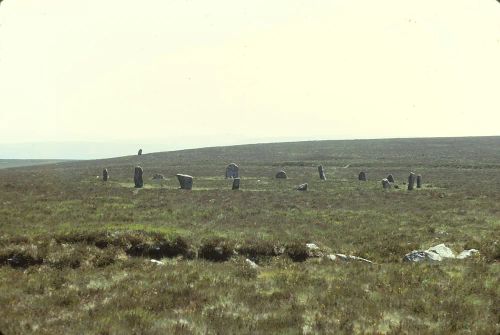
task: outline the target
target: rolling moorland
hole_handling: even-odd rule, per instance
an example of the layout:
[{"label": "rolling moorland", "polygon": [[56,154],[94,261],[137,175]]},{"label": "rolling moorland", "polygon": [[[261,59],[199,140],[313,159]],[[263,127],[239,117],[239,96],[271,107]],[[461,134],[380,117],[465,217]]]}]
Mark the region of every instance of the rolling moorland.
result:
[{"label": "rolling moorland", "polygon": [[[500,137],[456,138],[325,141],[247,145],[147,154],[110,159],[61,163],[0,170],[0,334],[400,334],[496,334],[500,333]],[[423,250],[442,242],[456,252],[475,247],[480,253],[470,258],[418,263],[403,262],[404,255],[413,250]],[[336,253],[360,256],[375,263],[338,261],[309,255],[305,243],[319,245],[318,255]],[[231,181],[224,178],[225,166],[233,161],[240,166],[241,190],[231,191]],[[423,187],[409,192],[404,184],[410,171],[423,175]],[[177,172],[194,176],[193,191],[178,190]],[[134,189],[133,174],[135,165],[143,166],[145,188]],[[391,172],[400,188],[383,190],[380,181]],[[317,165],[324,165],[327,181],[319,180]],[[273,177],[282,168],[290,178],[280,181]],[[104,183],[100,178],[103,167],[109,170],[110,180]],[[295,191],[296,185],[309,182],[308,192]],[[151,181],[156,172],[167,177],[163,182]],[[358,181],[358,172],[366,170],[368,181]]]}]

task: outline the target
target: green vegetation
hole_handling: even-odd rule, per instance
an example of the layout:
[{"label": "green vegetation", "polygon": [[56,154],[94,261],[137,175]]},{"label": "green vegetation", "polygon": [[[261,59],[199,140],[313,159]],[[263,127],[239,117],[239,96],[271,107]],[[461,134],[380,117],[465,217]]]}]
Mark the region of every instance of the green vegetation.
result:
[{"label": "green vegetation", "polygon": [[[500,137],[329,141],[251,145],[191,150],[0,170],[0,315],[0,331],[4,334],[313,334],[494,334],[500,332],[500,298],[498,280],[500,273]],[[408,264],[401,261],[406,252],[426,248],[443,242],[457,252],[471,248],[480,249],[480,256],[437,263]],[[323,253],[340,253],[367,258],[377,264],[336,262],[325,258],[308,258],[305,243],[316,243]],[[225,166],[232,161],[240,165],[241,191],[231,191],[231,181],[224,179]],[[404,184],[410,171],[423,175],[423,188],[408,192]],[[195,176],[193,191],[179,191],[176,172]],[[145,188],[133,189],[134,165],[143,166]],[[380,180],[391,173],[401,188],[383,191]],[[274,174],[283,167],[290,179],[276,180]],[[320,182],[317,167],[323,164],[328,180]],[[104,183],[98,178],[107,167],[111,181]],[[161,183],[150,180],[156,172],[168,177]],[[308,192],[294,191],[294,187],[308,181]],[[360,170],[367,171],[368,182],[356,180]],[[246,257],[258,263],[258,270],[248,265]]]}]

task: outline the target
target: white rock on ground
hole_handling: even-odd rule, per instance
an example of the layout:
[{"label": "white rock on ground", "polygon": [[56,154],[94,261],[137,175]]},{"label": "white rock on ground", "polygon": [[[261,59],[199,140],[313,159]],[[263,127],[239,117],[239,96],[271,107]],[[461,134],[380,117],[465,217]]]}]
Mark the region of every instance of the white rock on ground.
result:
[{"label": "white rock on ground", "polygon": [[458,259],[464,259],[472,256],[479,253],[479,251],[475,249],[468,249],[470,250],[465,250],[460,253],[460,254],[455,257]]},{"label": "white rock on ground", "polygon": [[332,261],[336,261],[339,260],[347,262],[352,261],[358,261],[374,264],[372,261],[356,256],[351,255],[347,255],[338,253],[339,254],[332,254],[326,255],[326,258]]},{"label": "white rock on ground", "polygon": [[151,259],[150,262],[158,265],[164,265],[164,263],[160,261],[153,259]]},{"label": "white rock on ground", "polygon": [[253,269],[257,269],[259,267],[256,263],[249,259],[245,259],[245,262]]},{"label": "white rock on ground", "polygon": [[405,255],[403,259],[404,261],[415,262],[419,262],[428,260],[431,261],[441,261],[445,259],[464,259],[470,257],[475,254],[479,252],[479,251],[475,249],[465,250],[461,252],[458,256],[455,256],[454,252],[444,244],[440,244],[430,248],[426,250],[422,251],[415,250]]}]

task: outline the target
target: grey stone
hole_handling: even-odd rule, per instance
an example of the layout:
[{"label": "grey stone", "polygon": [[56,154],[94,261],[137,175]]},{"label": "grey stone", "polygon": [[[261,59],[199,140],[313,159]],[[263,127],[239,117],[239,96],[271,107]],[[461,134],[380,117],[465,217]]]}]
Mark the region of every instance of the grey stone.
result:
[{"label": "grey stone", "polygon": [[365,181],[367,180],[366,175],[367,174],[363,171],[361,171],[358,176],[358,180],[361,181]]},{"label": "grey stone", "polygon": [[253,269],[257,269],[259,267],[256,263],[249,259],[245,259],[245,262]]},{"label": "grey stone", "polygon": [[235,163],[231,163],[226,167],[225,178],[238,178],[239,176],[239,167]]},{"label": "grey stone", "polygon": [[415,179],[415,174],[412,172],[410,172],[410,174],[408,178],[408,190],[412,190],[414,189]]},{"label": "grey stone", "polygon": [[389,174],[386,179],[391,183],[394,183],[395,181],[395,180],[392,174]]},{"label": "grey stone", "polygon": [[103,176],[102,180],[104,181],[108,181],[109,175],[108,171],[105,167],[105,169],[103,169]]},{"label": "grey stone", "polygon": [[451,249],[444,244],[440,244],[430,248],[426,250],[415,250],[405,255],[403,259],[404,261],[413,262],[431,261],[435,261],[439,262],[445,259],[453,259],[457,258]]},{"label": "grey stone", "polygon": [[307,191],[308,187],[308,183],[303,183],[305,184],[300,184],[297,188],[298,191]]},{"label": "grey stone", "polygon": [[152,178],[152,179],[156,181],[163,180],[165,179],[164,175],[160,174],[154,174]]},{"label": "grey stone", "polygon": [[142,155],[142,149],[140,149],[139,148],[138,155]]},{"label": "grey stone", "polygon": [[136,166],[138,167],[135,167],[134,176],[134,180],[135,188],[142,188],[143,186],[143,170],[140,166]]},{"label": "grey stone", "polygon": [[285,171],[282,170],[280,171],[276,174],[276,178],[279,179],[287,179],[287,175]]},{"label": "grey stone", "polygon": [[416,180],[416,184],[417,188],[421,188],[422,186],[422,177],[421,175],[417,175]]},{"label": "grey stone", "polygon": [[465,250],[460,253],[460,254],[455,257],[458,259],[464,259],[473,256],[480,253],[479,252],[479,251],[475,249],[468,249],[470,250]]},{"label": "grey stone", "polygon": [[240,178],[235,178],[233,179],[232,190],[239,190],[240,186]]},{"label": "grey stone", "polygon": [[180,187],[181,189],[190,190],[192,189],[193,181],[193,177],[189,175],[179,174],[176,175],[180,184]]},{"label": "grey stone", "polygon": [[390,189],[392,186],[390,182],[389,183],[388,179],[384,178],[383,180],[382,178],[382,183],[383,189]]},{"label": "grey stone", "polygon": [[322,257],[324,256],[323,253],[317,245],[313,243],[307,243],[306,246],[307,251],[307,255],[309,258],[316,257]]},{"label": "grey stone", "polygon": [[321,180],[326,180],[326,177],[324,169],[322,165],[319,165],[318,168],[319,176]]},{"label": "grey stone", "polygon": [[439,245],[434,246],[426,250],[427,252],[434,253],[438,255],[442,258],[455,258],[455,255],[452,250],[443,244],[439,244]]}]

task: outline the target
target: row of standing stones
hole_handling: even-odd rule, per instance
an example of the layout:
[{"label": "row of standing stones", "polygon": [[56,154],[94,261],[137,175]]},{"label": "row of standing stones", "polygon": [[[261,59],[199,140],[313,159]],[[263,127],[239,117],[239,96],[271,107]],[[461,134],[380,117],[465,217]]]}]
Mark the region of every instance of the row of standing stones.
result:
[{"label": "row of standing stones", "polygon": [[[231,163],[226,167],[225,178],[229,178],[233,179],[232,190],[239,190],[240,186],[239,167],[235,163]],[[178,179],[181,189],[191,190],[193,183],[193,176],[182,174],[175,175]],[[413,190],[415,187],[420,188],[422,187],[422,179],[421,175],[416,175],[411,171],[408,180],[408,190]],[[134,172],[134,180],[135,188],[142,188],[144,184],[143,179],[143,168],[137,165]],[[389,189],[393,187],[398,188],[400,187],[395,184],[395,180],[392,174],[388,174],[387,178],[382,179],[382,185],[383,189]],[[319,164],[318,169],[319,176],[321,180],[327,180],[323,166]],[[285,171],[281,170],[275,176],[276,179],[287,179],[287,175]],[[367,181],[367,177],[366,172],[361,171],[358,176],[358,181]],[[308,187],[308,182],[300,185],[295,190],[303,191],[307,191]],[[103,174],[102,181],[108,181],[109,177],[109,173],[107,169],[103,169]],[[160,174],[155,174],[153,178],[155,180],[159,180],[164,179],[164,176]],[[143,151],[139,150],[139,156]]]}]

